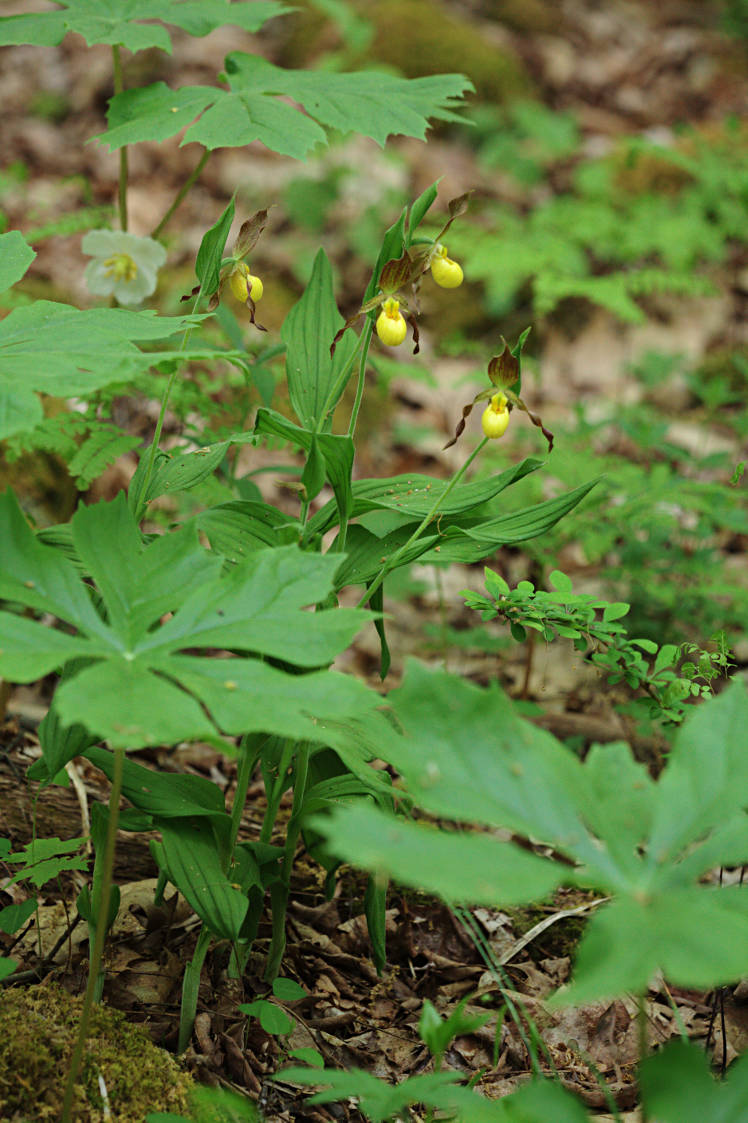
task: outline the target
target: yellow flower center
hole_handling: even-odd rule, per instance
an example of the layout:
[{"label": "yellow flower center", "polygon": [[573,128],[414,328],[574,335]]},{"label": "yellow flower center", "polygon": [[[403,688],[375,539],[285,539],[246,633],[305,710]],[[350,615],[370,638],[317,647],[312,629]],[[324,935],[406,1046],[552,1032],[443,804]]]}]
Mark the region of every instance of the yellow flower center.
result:
[{"label": "yellow flower center", "polygon": [[393,298],[388,298],[384,303],[382,310],[385,316],[393,320],[397,320],[401,318],[401,314],[399,312],[399,301]]},{"label": "yellow flower center", "polygon": [[134,281],[137,276],[138,270],[137,264],[131,256],[125,253],[116,254],[105,260],[104,264],[107,267],[105,271],[106,275],[113,277],[115,281],[119,281],[123,280],[128,283]]}]

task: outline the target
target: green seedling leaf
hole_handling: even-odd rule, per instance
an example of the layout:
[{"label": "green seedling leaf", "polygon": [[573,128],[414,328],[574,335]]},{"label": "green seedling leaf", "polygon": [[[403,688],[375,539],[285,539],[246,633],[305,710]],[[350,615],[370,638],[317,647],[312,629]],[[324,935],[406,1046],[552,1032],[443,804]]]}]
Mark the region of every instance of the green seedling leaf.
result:
[{"label": "green seedling leaf", "polygon": [[318,1051],[312,1048],[301,1048],[299,1049],[291,1050],[288,1055],[293,1058],[303,1062],[313,1067],[320,1068],[324,1068],[324,1059]]},{"label": "green seedling leaf", "polygon": [[21,279],[25,274],[36,255],[20,232],[15,230],[0,235],[0,293],[4,292]]},{"label": "green seedling leaf", "polygon": [[330,343],[343,322],[334,299],[331,268],[324,250],[320,249],[315,259],[311,278],[300,301],[288,313],[281,330],[281,337],[286,345],[286,368],[289,394],[292,406],[302,427],[317,432],[329,432],[333,412],[346,386],[352,357],[357,347],[356,335],[349,333],[342,339],[331,358]]},{"label": "green seedling leaf", "polygon": [[[23,927],[37,909],[38,904],[35,898],[29,898],[19,904],[13,904],[0,909],[0,931],[9,934],[13,934]],[[2,965],[8,960],[0,960],[0,978],[3,978]]]},{"label": "green seedling leaf", "polygon": [[308,993],[303,986],[291,979],[283,977],[277,977],[272,984],[272,990],[274,995],[280,1000],[286,1002],[292,1002],[307,997]]},{"label": "green seedling leaf", "polygon": [[373,1123],[380,1123],[400,1115],[409,1104],[422,1103],[434,1107],[442,1106],[439,1091],[459,1078],[459,1074],[454,1072],[429,1074],[424,1076],[412,1077],[394,1086],[362,1070],[352,1069],[345,1071],[308,1069],[299,1067],[282,1070],[274,1079],[288,1083],[317,1086],[328,1085],[327,1090],[316,1093],[309,1098],[309,1103],[328,1103],[353,1097],[357,1100],[361,1111]]},{"label": "green seedling leaf", "polygon": [[0,957],[0,981],[12,975],[18,966],[18,961],[7,957]]},{"label": "green seedling leaf", "polygon": [[64,10],[0,18],[0,44],[58,45],[69,31],[80,34],[90,46],[98,44],[121,45],[134,53],[154,46],[171,54],[171,39],[165,28],[151,22],[157,20],[180,27],[190,35],[202,37],[219,26],[232,25],[252,32],[258,30],[267,20],[292,9],[274,0],[255,0],[251,3],[232,3],[227,0],[102,0],[58,0]]},{"label": "green seedling leaf", "polygon": [[[326,129],[371,136],[382,146],[389,135],[400,134],[424,138],[429,119],[460,121],[456,111],[464,92],[473,89],[468,80],[456,74],[404,79],[378,72],[339,73],[281,69],[261,57],[235,52],[227,56],[222,77],[230,88],[186,87],[176,93],[161,83],[138,91],[126,91],[115,96],[110,103],[107,131],[97,138],[113,149],[142,140],[163,140],[183,129],[188,108],[203,115],[187,131],[181,143],[198,142],[208,149],[247,145],[256,140],[284,155],[302,159],[317,144],[327,142]],[[302,105],[307,115],[277,97],[285,96]]]},{"label": "green seedling leaf", "polygon": [[483,1026],[493,1017],[492,1013],[476,1015],[466,1014],[464,1008],[468,999],[464,998],[447,1018],[442,1018],[428,998],[424,1001],[418,1027],[419,1035],[434,1057],[442,1057],[453,1040],[458,1037],[472,1033]]},{"label": "green seedling leaf", "polygon": [[251,1003],[239,1005],[238,1010],[250,1017],[257,1017],[266,1033],[274,1035],[284,1035],[292,1032],[296,1023],[277,1005],[266,1000],[257,1000]]}]

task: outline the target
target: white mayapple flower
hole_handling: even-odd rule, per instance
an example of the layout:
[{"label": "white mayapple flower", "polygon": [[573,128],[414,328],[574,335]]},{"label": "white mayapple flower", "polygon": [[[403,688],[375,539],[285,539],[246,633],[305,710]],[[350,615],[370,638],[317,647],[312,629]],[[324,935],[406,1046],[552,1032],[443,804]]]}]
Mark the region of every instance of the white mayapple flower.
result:
[{"label": "white mayapple flower", "polygon": [[126,232],[103,230],[95,230],[87,233],[82,240],[82,251],[93,258],[86,268],[84,276],[89,292],[99,296],[114,296],[119,303],[125,305],[137,305],[156,290],[157,270],[166,262],[167,253],[159,243],[148,237],[140,237]]}]

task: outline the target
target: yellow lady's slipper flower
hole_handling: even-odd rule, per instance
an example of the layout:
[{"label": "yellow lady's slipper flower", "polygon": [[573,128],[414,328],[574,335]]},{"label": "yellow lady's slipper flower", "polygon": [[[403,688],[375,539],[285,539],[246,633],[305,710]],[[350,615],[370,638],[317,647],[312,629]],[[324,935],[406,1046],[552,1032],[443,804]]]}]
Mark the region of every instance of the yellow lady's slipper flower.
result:
[{"label": "yellow lady's slipper flower", "polygon": [[252,275],[248,266],[245,262],[238,262],[234,267],[229,278],[229,283],[233,294],[239,302],[246,303],[250,297],[256,303],[262,298],[264,289],[263,284],[259,277]]},{"label": "yellow lady's slipper flower", "polygon": [[407,333],[407,324],[399,309],[399,301],[393,298],[389,298],[384,302],[381,312],[376,321],[376,331],[381,341],[388,346],[397,346],[403,342]]},{"label": "yellow lady's slipper flower", "polygon": [[440,286],[446,288],[457,288],[463,281],[464,275],[461,266],[455,261],[447,256],[447,248],[441,244],[437,244],[435,253],[431,260],[431,270],[434,281]]},{"label": "yellow lady's slipper flower", "polygon": [[493,395],[488,406],[483,412],[481,421],[483,430],[486,437],[493,439],[502,437],[508,427],[510,414],[507,405],[507,396],[500,392]]}]

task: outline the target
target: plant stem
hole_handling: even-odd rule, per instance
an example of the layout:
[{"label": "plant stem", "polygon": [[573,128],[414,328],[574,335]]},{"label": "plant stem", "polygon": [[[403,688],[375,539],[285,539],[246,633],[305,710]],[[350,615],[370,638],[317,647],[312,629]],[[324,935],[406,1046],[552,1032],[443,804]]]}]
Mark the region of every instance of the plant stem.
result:
[{"label": "plant stem", "polygon": [[[149,461],[141,491],[141,497],[138,510],[134,514],[137,523],[144,514],[147,507],[147,493],[159,446],[166,411],[171,392],[178,372],[176,365],[171,374],[162,400],[153,440],[150,451]],[[188,325],[184,332],[180,345],[176,354],[180,353],[185,349],[187,341],[194,329],[194,325]],[[191,314],[195,313],[202,295],[202,285],[193,304]]]},{"label": "plant stem", "polygon": [[100,906],[101,910],[100,922],[96,927],[94,945],[92,950],[86,990],[78,1030],[78,1034],[68,1072],[63,1101],[61,1123],[71,1123],[71,1113],[76,1083],[84,1051],[97,983],[100,971],[107,928],[105,920],[108,914],[112,883],[112,879],[124,766],[125,749],[115,746],[113,775],[109,801],[109,818],[102,874]]},{"label": "plant stem", "polygon": [[154,239],[158,238],[167,224],[201,174],[211,154],[210,150],[206,149],[193,171],[180,189],[170,206],[161,220],[151,233],[150,237]]},{"label": "plant stem", "polygon": [[[639,1066],[644,1061],[648,1054],[647,1027],[646,994],[641,992],[637,997],[637,1018],[638,1038]],[[641,1119],[642,1123],[648,1123],[649,1117],[645,1103],[640,1103]]]},{"label": "plant stem", "polygon": [[395,568],[401,558],[418,538],[434,517],[442,503],[465,474],[470,466],[490,438],[484,437],[459,469],[455,472],[444,491],[437,497],[429,511],[408,539],[385,563],[377,576],[362,596],[355,607],[361,607],[370,600],[372,595],[379,589],[389,572]]},{"label": "plant stem", "polygon": [[362,334],[362,346],[359,364],[359,373],[356,394],[349,424],[348,435],[353,438],[363,395],[365,383],[365,376],[369,347],[373,330],[374,322],[371,316],[368,316]]},{"label": "plant stem", "polygon": [[194,1024],[199,993],[199,987],[202,967],[211,941],[212,935],[209,929],[204,924],[200,931],[194,954],[184,972],[177,1053],[182,1054],[188,1046]]},{"label": "plant stem", "polygon": [[264,977],[266,981],[272,982],[279,973],[286,945],[285,928],[287,907],[290,890],[290,881],[296,847],[301,828],[301,820],[300,815],[303,804],[307,781],[310,752],[309,742],[302,742],[297,745],[294,773],[294,789],[293,804],[286,835],[280,881],[271,887],[272,923],[272,935]]},{"label": "plant stem", "polygon": [[259,841],[265,843],[270,843],[272,832],[280,803],[285,789],[286,776],[293,754],[295,743],[289,740],[285,740],[279,763],[278,772],[271,792],[267,794],[267,807],[262,826]]},{"label": "plant stem", "polygon": [[[128,228],[127,201],[128,171],[128,150],[126,145],[120,148],[119,159],[119,175],[118,198],[119,219],[121,230],[126,232]],[[113,84],[115,96],[123,91],[124,87],[120,48],[116,43],[112,46],[113,68]]]},{"label": "plant stem", "polygon": [[[248,787],[256,764],[268,739],[266,736],[245,734],[241,742],[239,750],[239,759],[236,786],[231,813],[231,824],[229,852],[233,855],[243,812],[246,801]],[[250,747],[254,739],[254,748]]]}]

